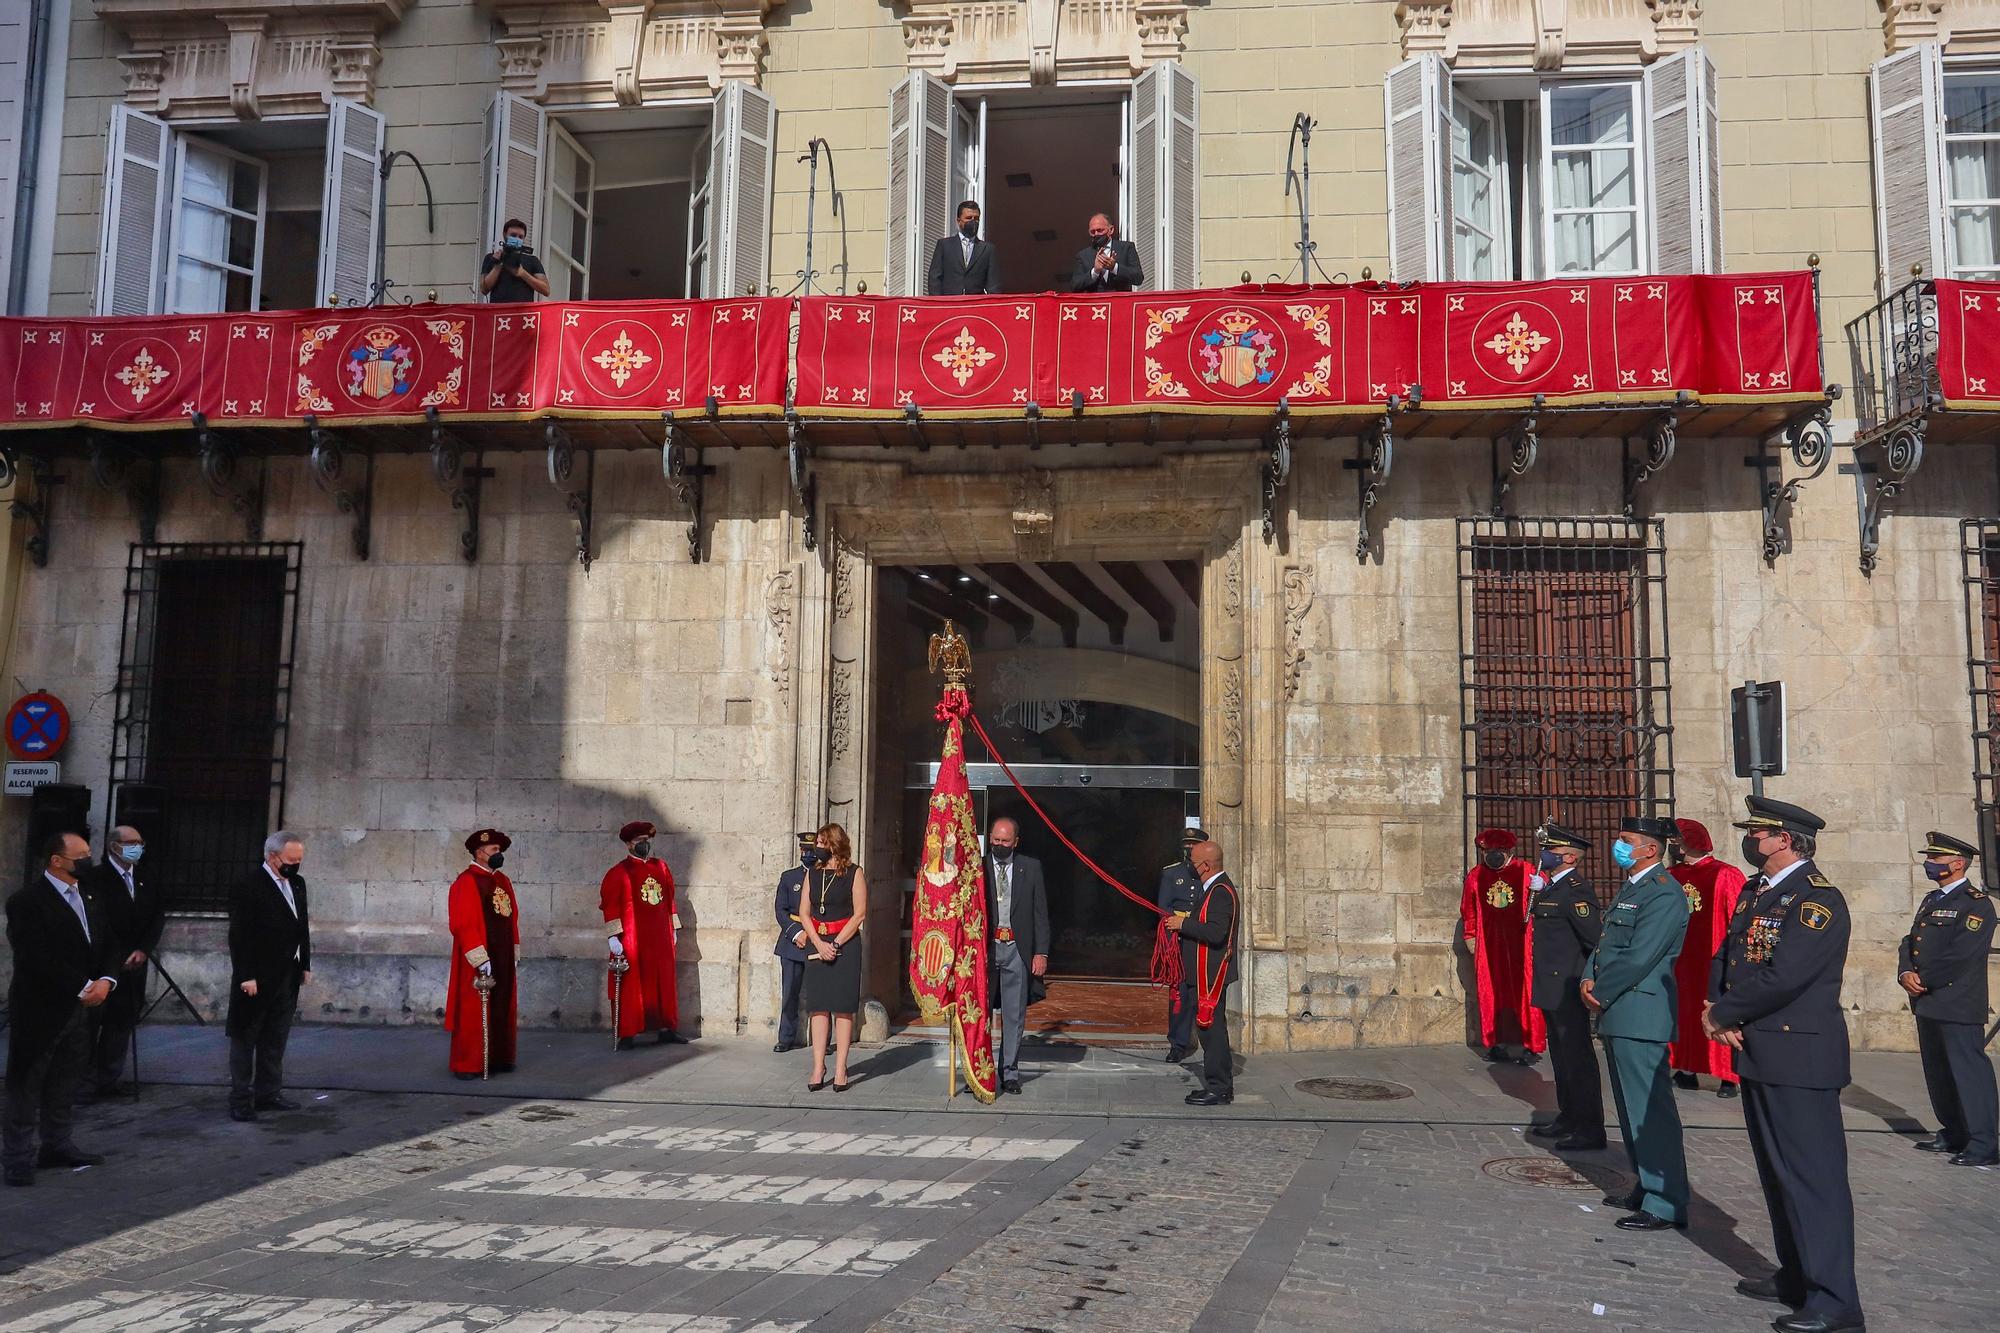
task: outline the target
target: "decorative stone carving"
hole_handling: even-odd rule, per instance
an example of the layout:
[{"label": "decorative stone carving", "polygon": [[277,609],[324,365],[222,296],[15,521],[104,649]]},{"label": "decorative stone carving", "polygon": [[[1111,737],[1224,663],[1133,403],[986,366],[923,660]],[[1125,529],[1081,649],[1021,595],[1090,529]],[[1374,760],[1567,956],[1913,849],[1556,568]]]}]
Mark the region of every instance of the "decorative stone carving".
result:
[{"label": "decorative stone carving", "polygon": [[768,40],[764,23],[779,0],[575,0],[554,4],[517,0],[488,0],[502,31],[495,39],[502,66],[501,87],[533,100],[565,105],[640,105],[673,98],[709,96],[731,79],[757,85]]},{"label": "decorative stone carving", "polygon": [[1233,620],[1240,618],[1242,607],[1242,570],[1243,560],[1241,547],[1239,543],[1231,546],[1225,558],[1222,572],[1223,602],[1225,613]]},{"label": "decorative stone carving", "polygon": [[174,120],[256,119],[324,114],[328,95],[372,103],[382,33],[401,19],[410,0],[269,0],[249,9],[223,0],[92,0],[98,17],[131,44],[118,58],[125,70],[125,102],[139,109]]},{"label": "decorative stone carving", "polygon": [[1027,469],[1016,476],[1011,518],[1019,559],[1035,561],[1052,559],[1054,554],[1055,483],[1053,473],[1042,469]]},{"label": "decorative stone carving", "polygon": [[1232,761],[1240,761],[1243,755],[1244,719],[1243,671],[1240,663],[1231,662],[1224,665],[1222,672],[1222,701],[1221,718],[1223,749],[1225,756]]},{"label": "decorative stone carving", "polygon": [[834,537],[834,584],[833,607],[836,622],[844,622],[854,614],[856,600],[856,584],[860,574],[860,555],[837,531]]},{"label": "decorative stone carving", "polygon": [[1315,599],[1315,565],[1303,564],[1286,568],[1281,576],[1285,602],[1285,629],[1286,651],[1284,670],[1284,696],[1287,701],[1295,700],[1306,656],[1303,644],[1306,617]]},{"label": "decorative stone carving", "polygon": [[1153,64],[1180,59],[1184,49],[1188,0],[906,0],[902,22],[908,65],[960,85],[1026,82],[1039,85],[1096,78],[1125,78]]},{"label": "decorative stone carving", "polygon": [[849,753],[852,743],[854,704],[854,666],[852,662],[835,659],[831,667],[828,712],[828,753],[831,761],[838,762]]},{"label": "decorative stone carving", "polygon": [[790,629],[794,616],[794,570],[784,569],[771,574],[765,585],[766,628],[765,661],[768,677],[776,685],[781,704],[789,705],[792,668],[790,646]]},{"label": "decorative stone carving", "polygon": [[1211,510],[1182,507],[1109,511],[1094,516],[1087,525],[1092,533],[1110,535],[1148,535],[1167,534],[1182,535],[1206,532],[1213,524],[1215,514]]},{"label": "decorative stone carving", "polygon": [[1699,0],[1401,0],[1396,9],[1405,54],[1438,53],[1456,69],[1541,69],[1643,65],[1699,41],[1702,6]]},{"label": "decorative stone carving", "polygon": [[2000,0],[1882,0],[1886,52],[1891,54],[1922,42],[1935,41],[1943,43],[1950,54],[1989,54],[2000,52]]}]

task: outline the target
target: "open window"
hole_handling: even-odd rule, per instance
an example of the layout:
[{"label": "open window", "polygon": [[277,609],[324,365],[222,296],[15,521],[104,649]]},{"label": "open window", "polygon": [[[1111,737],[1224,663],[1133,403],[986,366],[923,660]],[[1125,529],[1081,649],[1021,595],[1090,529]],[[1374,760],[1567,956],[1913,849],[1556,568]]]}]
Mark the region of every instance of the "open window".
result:
[{"label": "open window", "polygon": [[600,300],[717,296],[764,290],[768,277],[775,110],[770,98],[746,84],[730,83],[713,99],[674,105],[552,113],[511,93],[497,94],[488,116],[483,254],[496,244],[505,220],[516,217],[528,226],[530,246],[543,264],[553,299]]},{"label": "open window", "polygon": [[110,128],[96,313],[117,315],[184,314],[316,307],[336,295],[343,304],[365,304],[379,275],[381,116],[347,99],[332,99],[326,117],[274,119],[249,125],[181,126],[121,106],[114,109]]},{"label": "open window", "polygon": [[957,203],[970,199],[982,209],[982,235],[996,246],[999,274],[1008,291],[1064,290],[1093,212],[1112,214],[1123,237],[1137,244],[1150,288],[1188,287],[1197,282],[1197,92],[1193,77],[1176,64],[1147,69],[1129,88],[994,89],[960,95],[933,75],[915,71],[896,86],[890,101],[887,290],[893,294],[923,295],[932,248],[953,231]]},{"label": "open window", "polygon": [[1385,82],[1391,274],[1397,279],[1513,280],[1560,276],[1713,271],[1721,266],[1718,134],[1713,65],[1698,46],[1663,58],[1638,77],[1554,78],[1505,72],[1457,76],[1434,54],[1414,58],[1391,69]]},{"label": "open window", "polygon": [[2000,65],[1946,58],[1936,43],[1922,43],[1877,63],[1871,82],[1878,236],[1881,259],[1880,284],[1885,295],[1916,274],[1975,280],[2000,280]]}]

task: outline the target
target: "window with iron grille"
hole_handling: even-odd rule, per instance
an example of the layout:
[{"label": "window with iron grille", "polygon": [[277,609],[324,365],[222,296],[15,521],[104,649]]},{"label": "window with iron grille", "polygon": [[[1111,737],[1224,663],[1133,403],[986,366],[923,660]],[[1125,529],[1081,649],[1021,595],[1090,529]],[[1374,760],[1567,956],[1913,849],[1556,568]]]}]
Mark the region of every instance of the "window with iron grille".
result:
[{"label": "window with iron grille", "polygon": [[260,856],[262,839],[284,819],[288,720],[302,545],[298,543],[134,544],[128,561],[110,777],[114,812],[141,803],[151,807],[147,867],[172,911],[223,911],[230,885]]},{"label": "window with iron grille", "polygon": [[1978,864],[1989,887],[1995,884],[1994,859],[2000,845],[2000,747],[2000,519],[1968,519],[1962,521],[1962,562],[1967,604],[1968,671],[1972,721],[1974,794],[1979,837],[1983,854]]},{"label": "window with iron grille", "polygon": [[1552,820],[1592,842],[1582,868],[1607,901],[1619,882],[1608,851],[1621,821],[1631,813],[1670,816],[1675,803],[1662,526],[1658,520],[1478,517],[1459,521],[1462,761],[1467,853],[1476,830],[1495,826],[1515,832],[1531,862],[1533,830]]}]

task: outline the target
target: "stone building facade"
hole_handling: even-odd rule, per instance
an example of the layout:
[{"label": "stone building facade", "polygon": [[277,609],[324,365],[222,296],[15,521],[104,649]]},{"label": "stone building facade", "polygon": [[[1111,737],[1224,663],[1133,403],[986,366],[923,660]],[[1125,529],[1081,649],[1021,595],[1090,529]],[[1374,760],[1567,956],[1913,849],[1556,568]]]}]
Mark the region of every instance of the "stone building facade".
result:
[{"label": "stone building facade", "polygon": [[[591,561],[535,436],[461,431],[478,483],[466,560],[464,484],[420,451],[373,455],[368,550],[302,461],[303,429],[252,448],[260,489],[207,476],[185,448],[166,450],[154,492],[70,458],[47,506],[48,561],[18,574],[8,674],[68,699],[77,726],[66,759],[107,811],[142,511],[157,543],[270,542],[296,571],[296,638],[286,664],[284,822],[307,835],[318,939],[307,1017],[428,1023],[443,1006],[444,894],[471,828],[504,827],[523,910],[525,1021],[589,1026],[604,1007],[595,887],[625,819],[654,818],[683,891],[682,1003],[702,1035],[763,1034],[775,1020],[770,885],[791,860],[790,829],[844,822],[880,885],[868,929],[870,993],[896,1009],[904,771],[930,741],[903,726],[899,571],[1053,563],[1190,565],[1199,808],[1246,893],[1244,1036],[1252,1050],[1458,1042],[1467,1030],[1457,910],[1470,826],[1510,797],[1481,772],[1474,684],[1481,559],[1537,542],[1623,561],[1627,723],[1645,757],[1624,772],[1633,800],[1725,829],[1747,786],[1730,772],[1728,692],[1748,679],[1786,683],[1789,769],[1770,789],[1828,817],[1819,859],[1856,914],[1846,996],[1859,1043],[1898,1048],[1911,1040],[1892,960],[1923,883],[1912,857],[1925,830],[1990,826],[1967,678],[1993,612],[1967,590],[1966,520],[2000,518],[2000,482],[1987,451],[1937,443],[1914,469],[1856,450],[1852,392],[1833,408],[1831,468],[1695,412],[1676,446],[1564,428],[1395,439],[1392,469],[1346,426],[1301,433],[1267,533],[1258,426],[1062,448],[842,447],[818,451],[811,508],[788,475],[782,433],[710,451],[696,561],[656,437],[591,447]],[[1123,213],[1162,286],[1215,286],[1298,273],[1297,224],[1285,178],[1294,114],[1314,118],[1312,241],[1329,276],[1525,280],[1564,270],[1585,233],[1601,272],[1818,270],[1827,378],[1848,380],[1845,328],[1919,263],[1927,276],[2000,277],[1941,109],[1984,92],[2000,9],[1970,0],[1817,0],[1741,6],[1645,0],[1304,0],[1196,5],[1159,0],[874,0],[520,4],[507,0],[297,0],[260,7],[68,0],[53,78],[61,151],[41,165],[54,206],[19,274],[26,308],[56,315],[155,311],[254,284],[300,305],[393,278],[392,298],[462,300],[503,216],[532,216],[544,255],[578,296],[775,291],[907,291],[950,202],[972,190],[1023,254],[1074,250],[1092,206]],[[190,253],[187,232],[105,218],[115,164],[115,107],[152,148],[256,166],[264,269]],[[212,1008],[227,982],[218,920],[192,911],[168,935],[181,983]],[[1069,133],[1106,142],[1119,170],[1009,213],[1010,177],[1060,170]],[[1914,224],[1888,89],[1911,51],[1956,82],[1918,96]],[[1589,112],[1591,142],[1564,155],[1561,98],[1580,88],[1627,101]],[[1862,570],[1863,519],[1889,476],[1872,571]],[[1624,150],[1576,202],[1559,177]],[[1673,113],[1686,157],[1669,158],[1648,119]],[[912,142],[953,163],[911,183]],[[392,164],[377,203],[368,182],[381,149],[416,159]],[[1091,607],[1045,580],[1040,592],[1088,621]],[[1571,557],[1530,565],[1562,594]],[[1764,481],[1802,481],[1771,516]],[[1146,607],[1100,580],[1135,622]],[[0,828],[19,847],[19,801]]]}]

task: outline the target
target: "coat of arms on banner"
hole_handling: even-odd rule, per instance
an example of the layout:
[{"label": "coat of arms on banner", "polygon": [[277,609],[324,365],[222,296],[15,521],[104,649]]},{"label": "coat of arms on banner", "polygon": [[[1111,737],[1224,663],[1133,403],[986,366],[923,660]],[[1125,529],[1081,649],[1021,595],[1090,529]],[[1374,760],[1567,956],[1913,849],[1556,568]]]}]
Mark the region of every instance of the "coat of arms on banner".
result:
[{"label": "coat of arms on banner", "polygon": [[1215,315],[1212,326],[1200,333],[1193,345],[1198,374],[1205,384],[1220,391],[1254,390],[1271,383],[1276,373],[1272,364],[1283,352],[1276,330],[1264,327],[1262,317],[1254,311],[1233,307]]},{"label": "coat of arms on banner", "polygon": [[409,376],[414,366],[413,350],[402,341],[399,329],[386,325],[377,325],[366,330],[348,351],[347,391],[353,397],[379,401],[408,392],[410,388]]}]

